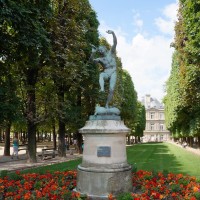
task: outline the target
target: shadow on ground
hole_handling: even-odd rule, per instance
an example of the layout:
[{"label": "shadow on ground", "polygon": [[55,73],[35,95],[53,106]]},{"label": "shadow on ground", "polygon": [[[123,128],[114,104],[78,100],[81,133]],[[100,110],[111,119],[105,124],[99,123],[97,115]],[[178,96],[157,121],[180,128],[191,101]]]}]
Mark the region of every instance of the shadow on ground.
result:
[{"label": "shadow on ground", "polygon": [[[166,170],[173,173],[179,173],[193,175],[197,177],[199,177],[200,175],[198,171],[199,171],[200,162],[200,157],[189,152],[185,152],[185,150],[172,144],[166,143],[143,143],[145,144],[140,144],[132,146],[127,148],[127,152],[128,162],[131,164],[136,166],[138,170],[140,169],[144,170],[148,170],[161,171]],[[199,159],[196,163],[190,161],[193,159]],[[196,164],[198,166],[193,166]]]}]

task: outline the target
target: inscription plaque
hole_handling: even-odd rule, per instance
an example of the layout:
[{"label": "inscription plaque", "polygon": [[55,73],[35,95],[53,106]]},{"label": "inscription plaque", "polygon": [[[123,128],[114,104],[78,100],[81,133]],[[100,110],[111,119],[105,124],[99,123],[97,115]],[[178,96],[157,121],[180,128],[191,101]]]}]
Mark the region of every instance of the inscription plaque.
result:
[{"label": "inscription plaque", "polygon": [[111,147],[109,146],[101,146],[97,147],[97,157],[111,157]]}]

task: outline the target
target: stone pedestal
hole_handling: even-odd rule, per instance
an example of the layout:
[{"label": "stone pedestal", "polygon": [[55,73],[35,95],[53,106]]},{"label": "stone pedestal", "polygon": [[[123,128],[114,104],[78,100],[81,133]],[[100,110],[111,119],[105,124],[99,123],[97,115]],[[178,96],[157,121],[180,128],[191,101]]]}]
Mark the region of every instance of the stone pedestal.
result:
[{"label": "stone pedestal", "polygon": [[82,194],[86,194],[92,199],[106,199],[110,193],[117,195],[126,192],[132,191],[131,172],[131,166],[127,163],[126,148],[126,135],[130,130],[124,125],[123,121],[119,120],[89,120],[84,127],[79,130],[84,136],[84,147],[82,164],[78,165],[78,169],[77,186],[76,190]]}]

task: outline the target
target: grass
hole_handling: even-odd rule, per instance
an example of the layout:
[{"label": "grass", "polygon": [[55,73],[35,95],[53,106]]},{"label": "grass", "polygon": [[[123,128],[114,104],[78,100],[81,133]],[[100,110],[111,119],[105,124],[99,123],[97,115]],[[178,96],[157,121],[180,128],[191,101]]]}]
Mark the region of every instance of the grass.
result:
[{"label": "grass", "polygon": [[[148,143],[144,144],[138,144],[133,146],[127,147],[127,155],[128,163],[136,166],[138,171],[140,169],[150,171],[161,171],[165,170],[176,174],[181,173],[186,175],[186,174],[200,178],[200,156],[194,154],[189,152],[185,149],[169,143]],[[77,165],[81,163],[81,159],[66,162],[37,168],[24,170],[23,173],[33,172],[36,173],[44,173],[47,171],[61,171],[77,169]]]},{"label": "grass", "polygon": [[132,146],[127,148],[127,154],[128,162],[133,165],[135,164],[138,170],[139,169],[151,171],[161,171],[166,170],[168,171],[176,174],[181,173],[185,175],[187,174],[191,176],[195,176],[200,179],[200,156],[192,153],[181,147],[168,143],[147,143],[145,144],[140,144]]},{"label": "grass", "polygon": [[73,160],[61,163],[49,165],[48,166],[44,166],[31,169],[24,170],[20,173],[36,173],[43,174],[48,171],[50,172],[59,171],[64,171],[77,169],[77,166],[81,163],[81,159],[76,159],[78,160]]}]

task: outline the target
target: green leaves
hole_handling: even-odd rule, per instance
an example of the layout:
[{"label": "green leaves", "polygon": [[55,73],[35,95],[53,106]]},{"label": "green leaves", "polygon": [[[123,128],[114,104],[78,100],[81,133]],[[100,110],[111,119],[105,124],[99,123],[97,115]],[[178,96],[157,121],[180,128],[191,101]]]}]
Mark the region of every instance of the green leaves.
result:
[{"label": "green leaves", "polygon": [[200,30],[199,32],[200,22],[199,18],[200,14],[200,1],[185,0],[181,0],[179,6],[178,20],[175,29],[176,33],[175,38],[175,45],[176,51],[173,58],[171,74],[166,85],[167,94],[164,100],[165,105],[166,123],[167,127],[175,134],[180,134],[180,136],[193,136],[197,134],[194,124],[198,124],[199,118],[197,118],[200,110],[200,64],[199,66],[200,60],[200,42]]}]

